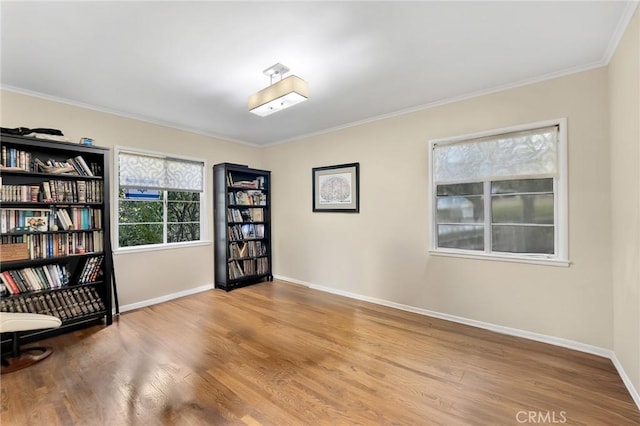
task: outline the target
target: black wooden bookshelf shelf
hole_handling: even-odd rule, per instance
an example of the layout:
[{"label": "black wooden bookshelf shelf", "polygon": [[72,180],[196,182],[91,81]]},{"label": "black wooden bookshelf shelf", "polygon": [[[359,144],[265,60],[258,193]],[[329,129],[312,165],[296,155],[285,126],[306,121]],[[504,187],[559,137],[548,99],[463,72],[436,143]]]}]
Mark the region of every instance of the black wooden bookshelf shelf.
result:
[{"label": "black wooden bookshelf shelf", "polygon": [[255,169],[240,165],[227,163],[214,165],[214,229],[215,233],[214,266],[215,286],[226,291],[263,281],[272,281],[271,230],[270,203],[270,171]]},{"label": "black wooden bookshelf shelf", "polygon": [[[69,284],[62,287],[30,291],[28,293],[29,296],[35,296],[42,295],[56,291],[60,289],[70,289],[77,288],[85,286],[85,287],[89,287],[97,285],[101,285],[105,282],[101,280],[100,281],[96,281],[88,283],[76,284]],[[15,299],[26,296],[26,294],[20,294],[4,296],[4,300],[10,300]]]},{"label": "black wooden bookshelf shelf", "polygon": [[[62,326],[54,330],[41,330],[19,333],[20,342],[24,343],[71,331],[79,327],[97,323],[112,324],[112,264],[110,236],[109,169],[110,152],[108,148],[1,134],[1,189],[0,208],[3,231],[0,235],[1,250],[0,267],[0,310],[7,312],[29,312],[56,316],[62,320]],[[35,230],[27,232],[29,218],[45,221],[44,230],[30,222]],[[60,173],[54,167],[65,169],[65,163],[76,170],[70,173]],[[2,334],[3,350],[10,342],[9,335]],[[67,220],[64,228],[61,217],[70,216],[74,226]],[[79,227],[87,225],[92,227],[84,229]]]},{"label": "black wooden bookshelf shelf", "polygon": [[26,202],[16,202],[0,201],[2,203],[2,207],[6,208],[10,208],[41,209],[48,209],[54,207],[96,207],[101,208],[103,203],[90,203],[84,202],[80,203],[60,202],[44,202],[40,203]]},{"label": "black wooden bookshelf shelf", "polygon": [[[102,231],[102,228],[89,228],[87,229],[72,229],[66,230],[48,231],[26,232],[18,232],[4,233],[0,233],[0,237],[5,236],[9,237],[12,236],[27,236],[40,235],[57,234],[78,233],[85,232]],[[6,208],[6,206],[2,204],[2,208]]]},{"label": "black wooden bookshelf shelf", "polygon": [[44,258],[19,260],[3,262],[1,266],[2,271],[12,269],[22,268],[32,266],[40,266],[46,264],[65,262],[73,260],[78,260],[86,258],[93,257],[104,254],[104,252],[92,252],[81,254],[76,254],[65,256],[59,256]]},{"label": "black wooden bookshelf shelf", "polygon": [[263,274],[249,275],[240,278],[228,280],[233,286],[234,284],[238,287],[247,286],[245,285],[255,284],[256,280],[267,279],[271,280],[273,275],[266,273]]},{"label": "black wooden bookshelf shelf", "polygon": [[230,257],[229,260],[242,260],[255,259],[259,258],[268,257],[268,255],[264,254],[266,255],[249,256],[237,258],[235,257]]},{"label": "black wooden bookshelf shelf", "polygon": [[[102,176],[93,176],[72,174],[58,173],[32,172],[20,171],[0,168],[0,172],[3,176],[28,177],[44,178],[50,180],[96,180],[101,181],[105,178]],[[2,135],[3,139],[9,136]],[[50,143],[48,140],[44,143]]]}]

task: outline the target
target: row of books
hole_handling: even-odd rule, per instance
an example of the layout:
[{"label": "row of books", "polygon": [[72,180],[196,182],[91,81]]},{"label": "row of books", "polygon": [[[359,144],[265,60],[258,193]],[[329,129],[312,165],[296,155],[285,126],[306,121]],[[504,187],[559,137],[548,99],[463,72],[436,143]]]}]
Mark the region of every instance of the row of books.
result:
[{"label": "row of books", "polygon": [[31,153],[14,148],[10,148],[6,146],[2,146],[1,151],[1,165],[6,168],[12,168],[19,169],[25,171],[33,171],[31,160]]},{"label": "row of books", "polygon": [[34,171],[39,171],[45,173],[55,173],[56,169],[61,170],[67,170],[63,173],[71,173],[83,176],[94,176],[93,169],[87,164],[82,156],[78,156],[64,160],[57,160],[49,159],[44,162],[38,158],[34,159]]},{"label": "row of books", "polygon": [[255,257],[260,256],[267,255],[267,246],[261,241],[250,241],[246,242],[233,242],[229,244],[229,259],[240,259],[250,257]]},{"label": "row of books", "polygon": [[97,256],[88,258],[84,265],[82,270],[78,279],[78,283],[83,284],[96,282],[102,274],[102,264],[104,260],[104,256]]},{"label": "row of books", "polygon": [[[59,225],[59,229],[66,230],[85,230],[97,228],[102,228],[102,210],[86,207],[71,207],[66,209],[64,208],[45,210],[9,209],[0,209],[0,233],[16,232],[16,228],[28,228],[22,230],[30,232],[50,230],[51,225],[55,224]],[[44,223],[44,229],[42,226],[34,227],[34,223],[40,224]]]},{"label": "row of books", "polygon": [[70,320],[97,313],[104,312],[105,306],[100,296],[95,288],[91,286],[81,286],[79,287],[69,288],[37,295],[0,299],[0,311],[5,312],[14,312],[35,313],[55,316],[64,321]]},{"label": "row of books", "polygon": [[2,184],[0,183],[0,201],[7,202],[38,202],[42,200],[40,196],[40,185],[14,185]]},{"label": "row of books", "polygon": [[236,279],[250,276],[266,274],[269,272],[268,264],[268,260],[267,256],[262,258],[245,260],[241,261],[237,260],[231,260],[228,265],[229,279]]},{"label": "row of books", "polygon": [[266,194],[259,190],[255,191],[236,191],[228,193],[228,200],[229,204],[238,205],[266,205]]},{"label": "row of books", "polygon": [[0,241],[3,245],[8,244],[27,243],[27,248],[28,260],[52,258],[77,254],[94,253],[99,253],[103,251],[104,243],[104,232],[101,230],[72,233],[65,233],[47,234],[43,233],[12,235],[4,235],[0,237]]},{"label": "row of books", "polygon": [[51,180],[45,181],[40,185],[2,185],[0,180],[0,201],[7,202],[38,202],[61,203],[103,203],[103,181],[86,181],[82,180],[74,181]]},{"label": "row of books", "polygon": [[73,181],[51,180],[42,182],[42,202],[49,202],[94,203],[103,203],[103,181],[89,181],[79,180]]},{"label": "row of books", "polygon": [[98,176],[101,172],[99,164],[95,163],[88,164],[81,155],[64,160],[60,160],[50,159],[42,160],[38,158],[32,158],[32,153],[14,148],[2,146],[0,156],[1,165],[5,168],[17,169],[29,172],[58,173],[69,173],[84,176]]},{"label": "row of books", "polygon": [[[1,208],[0,211],[0,233],[14,232],[17,227],[25,228],[31,226],[34,218],[43,218],[48,221],[49,210],[8,209]],[[29,231],[36,230],[34,229],[29,229]]]},{"label": "row of books", "polygon": [[228,186],[238,188],[260,189],[264,189],[265,180],[265,176],[259,176],[254,179],[250,180],[234,180],[233,176],[230,171],[227,175],[227,182]]},{"label": "row of books", "polygon": [[57,221],[64,230],[85,230],[98,228],[102,228],[102,211],[98,209],[86,207],[73,207],[66,209],[59,209],[55,210]]},{"label": "row of books", "polygon": [[69,275],[65,265],[52,264],[35,267],[4,271],[0,273],[0,294],[9,294],[13,295],[30,292],[61,287],[69,283]]},{"label": "row of books", "polygon": [[263,208],[256,208],[238,209],[232,208],[227,210],[227,218],[229,222],[264,222],[264,217]]},{"label": "row of books", "polygon": [[264,225],[260,224],[246,224],[244,225],[235,225],[227,227],[228,235],[229,240],[234,241],[249,239],[253,239],[264,238]]}]

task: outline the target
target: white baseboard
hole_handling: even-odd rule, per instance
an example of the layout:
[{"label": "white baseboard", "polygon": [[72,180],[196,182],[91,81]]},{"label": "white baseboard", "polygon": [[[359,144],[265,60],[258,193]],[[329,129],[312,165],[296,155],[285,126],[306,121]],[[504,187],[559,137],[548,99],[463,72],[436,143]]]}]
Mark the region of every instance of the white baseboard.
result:
[{"label": "white baseboard", "polygon": [[120,311],[121,313],[149,306],[168,301],[190,295],[202,292],[209,290],[214,289],[214,285],[212,284],[205,285],[162,296],[159,297],[121,306]]},{"label": "white baseboard", "polygon": [[274,275],[276,279],[306,286],[313,289],[342,296],[419,314],[489,330],[503,334],[514,336],[575,350],[607,358],[611,360],[636,404],[640,410],[640,395],[612,350],[590,345],[567,339],[484,322],[415,307],[385,300],[344,291],[329,287],[321,286],[289,277]]},{"label": "white baseboard", "polygon": [[614,351],[612,351],[611,359],[625,385],[630,393],[632,398],[640,410],[640,393],[634,386],[630,378],[627,374],[617,357]]}]

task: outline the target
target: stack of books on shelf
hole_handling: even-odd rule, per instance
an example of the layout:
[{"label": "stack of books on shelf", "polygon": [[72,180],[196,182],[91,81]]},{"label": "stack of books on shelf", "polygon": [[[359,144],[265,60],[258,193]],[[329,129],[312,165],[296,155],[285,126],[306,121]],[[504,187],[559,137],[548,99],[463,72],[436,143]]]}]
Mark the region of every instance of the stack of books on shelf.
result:
[{"label": "stack of books on shelf", "polygon": [[2,146],[1,151],[1,158],[0,169],[11,170],[32,171],[31,158],[31,153],[14,148],[10,148],[6,146]]},{"label": "stack of books on shelf", "polygon": [[40,185],[15,185],[3,184],[0,180],[0,201],[7,202],[36,202],[40,201]]},{"label": "stack of books on shelf", "polygon": [[101,210],[87,207],[72,207],[67,209],[61,208],[56,211],[56,216],[61,227],[65,230],[87,230],[97,228],[102,228],[102,221]]},{"label": "stack of books on shelf", "polygon": [[[41,231],[47,230],[46,224],[48,224],[50,219],[50,214],[49,210],[45,209],[28,210],[24,209],[7,209],[3,208],[0,212],[0,233],[18,232],[21,229],[26,232]],[[36,220],[43,224],[38,227],[31,226]]]},{"label": "stack of books on shelf", "polygon": [[253,257],[262,256],[267,254],[267,248],[262,241],[249,241],[244,243],[238,242],[233,242],[229,244],[229,255],[230,259],[241,259],[247,257]]},{"label": "stack of books on shelf", "polygon": [[234,180],[232,173],[227,173],[227,182],[228,186],[235,188],[260,189],[264,188],[265,179],[263,176],[259,176],[254,179],[250,180]]},{"label": "stack of books on shelf", "polygon": [[3,184],[0,180],[0,200],[4,202],[37,202],[60,203],[102,203],[103,182],[99,181],[85,181],[81,180],[77,181],[50,180],[44,182],[40,185],[17,185]]},{"label": "stack of books on shelf", "polygon": [[50,159],[44,162],[38,158],[34,159],[34,171],[38,171],[44,173],[63,174],[72,174],[82,176],[94,176],[94,173],[92,169],[85,161],[82,156],[78,156],[62,161]]},{"label": "stack of books on shelf", "polygon": [[228,192],[228,198],[229,204],[236,205],[266,205],[266,194],[259,190],[255,191],[248,191]]},{"label": "stack of books on shelf", "polygon": [[35,313],[55,316],[64,321],[70,320],[92,314],[101,313],[105,311],[105,306],[96,289],[90,286],[81,286],[53,292],[42,293],[16,298],[7,298],[0,299],[0,311],[7,312],[16,312]]},{"label": "stack of books on shelf", "polygon": [[227,217],[229,222],[260,222],[264,221],[264,216],[262,208],[252,208],[238,209],[232,208],[227,210]]},{"label": "stack of books on shelf", "polygon": [[262,275],[268,273],[268,257],[262,257],[257,259],[237,260],[232,260],[228,263],[229,279],[237,279],[249,276]]},{"label": "stack of books on shelf", "polygon": [[96,282],[101,274],[101,267],[105,256],[97,256],[88,259],[85,263],[82,271],[78,279],[78,283],[81,284]]},{"label": "stack of books on shelf", "polygon": [[102,196],[103,190],[103,181],[85,181],[81,180],[75,181],[50,180],[42,183],[43,202],[72,203],[101,203],[103,200]]},{"label": "stack of books on shelf", "polygon": [[[101,253],[104,248],[104,230],[93,230],[74,233],[31,233],[15,235],[4,235],[0,236],[0,240],[3,252],[5,249],[5,245],[25,244],[26,250],[24,260],[46,259],[72,255],[80,255],[88,253]],[[9,261],[10,259],[3,259],[3,261]]]},{"label": "stack of books on shelf", "polygon": [[68,209],[34,210],[4,209],[0,211],[0,233],[9,233],[22,234],[28,232],[48,231],[50,225],[59,224],[59,229],[66,230],[89,230],[97,228],[102,228],[102,218],[100,210],[91,208],[77,208],[73,207]]},{"label": "stack of books on shelf", "polygon": [[72,174],[82,176],[97,176],[101,171],[101,166],[95,163],[88,164],[81,155],[63,160],[32,158],[31,152],[21,150],[12,147],[2,146],[0,160],[0,169],[30,172],[36,172],[58,174]]},{"label": "stack of books on shelf", "polygon": [[0,273],[0,292],[13,295],[34,291],[37,291],[62,287],[69,282],[69,276],[65,266],[63,265],[52,264],[43,266],[4,271]]},{"label": "stack of books on shelf", "polygon": [[264,225],[260,224],[246,224],[242,225],[235,225],[227,227],[228,235],[229,240],[234,241],[243,240],[264,238]]}]

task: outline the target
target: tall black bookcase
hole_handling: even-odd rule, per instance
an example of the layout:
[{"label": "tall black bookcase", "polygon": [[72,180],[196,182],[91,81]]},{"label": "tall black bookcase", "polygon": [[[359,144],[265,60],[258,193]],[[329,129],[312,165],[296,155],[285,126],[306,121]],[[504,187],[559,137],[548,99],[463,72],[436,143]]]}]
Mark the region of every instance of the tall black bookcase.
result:
[{"label": "tall black bookcase", "polygon": [[215,233],[214,264],[215,287],[228,291],[265,280],[269,281],[273,279],[272,270],[270,198],[271,171],[253,169],[242,165],[227,163],[214,165],[214,229]]},{"label": "tall black bookcase", "polygon": [[[20,341],[25,342],[37,340],[92,324],[110,325],[112,321],[112,262],[110,236],[109,170],[109,152],[107,148],[2,134],[1,139],[0,195],[0,285],[2,292],[0,299],[0,310],[7,312],[26,312],[53,315],[63,320],[61,327],[54,330],[40,330],[20,333]],[[2,346],[8,346],[11,336],[2,334]]]}]

